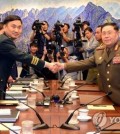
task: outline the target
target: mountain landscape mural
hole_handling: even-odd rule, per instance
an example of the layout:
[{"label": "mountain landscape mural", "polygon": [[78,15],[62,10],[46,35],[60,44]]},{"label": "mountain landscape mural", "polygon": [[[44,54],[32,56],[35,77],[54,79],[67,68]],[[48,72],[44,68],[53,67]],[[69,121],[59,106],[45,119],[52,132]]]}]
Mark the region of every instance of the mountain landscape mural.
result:
[{"label": "mountain landscape mural", "polygon": [[54,7],[44,8],[40,10],[38,9],[36,9],[32,8],[29,12],[27,9],[23,10],[19,9],[12,9],[9,11],[0,14],[0,21],[1,21],[8,15],[15,14],[13,15],[18,15],[22,18],[23,22],[23,32],[20,38],[16,42],[19,48],[23,50],[23,51],[27,51],[28,47],[30,35],[32,31],[31,27],[34,21],[38,19],[41,21],[45,20],[48,21],[49,25],[49,30],[51,30],[56,22],[58,20],[63,23],[65,22],[70,24],[71,27],[71,29],[73,24],[79,16],[81,19],[81,21],[85,21],[85,20],[90,22],[91,26],[93,29],[94,30],[97,26],[106,22],[111,22],[109,21],[115,22],[120,26],[120,19],[115,19],[117,18],[112,17],[112,15],[102,7],[96,5],[91,2],[89,2],[86,6],[82,6],[74,8],[70,7],[67,8],[63,6],[59,7]]}]

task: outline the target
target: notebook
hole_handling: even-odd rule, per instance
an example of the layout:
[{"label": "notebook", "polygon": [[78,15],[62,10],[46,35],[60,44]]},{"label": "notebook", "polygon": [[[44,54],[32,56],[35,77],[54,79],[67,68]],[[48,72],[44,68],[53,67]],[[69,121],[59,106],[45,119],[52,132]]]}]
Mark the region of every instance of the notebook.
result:
[{"label": "notebook", "polygon": [[9,115],[0,115],[0,122],[16,122],[17,118],[18,119],[20,112],[20,111],[15,110],[11,110],[11,114]]}]

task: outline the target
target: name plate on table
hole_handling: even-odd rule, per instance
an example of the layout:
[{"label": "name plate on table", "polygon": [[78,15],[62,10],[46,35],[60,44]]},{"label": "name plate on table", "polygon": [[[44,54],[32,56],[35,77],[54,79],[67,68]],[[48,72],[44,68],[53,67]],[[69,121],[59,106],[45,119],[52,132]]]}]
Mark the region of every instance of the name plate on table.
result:
[{"label": "name plate on table", "polygon": [[99,104],[101,105],[87,105],[87,108],[90,110],[114,110],[116,109],[112,106],[114,105],[103,105]]}]

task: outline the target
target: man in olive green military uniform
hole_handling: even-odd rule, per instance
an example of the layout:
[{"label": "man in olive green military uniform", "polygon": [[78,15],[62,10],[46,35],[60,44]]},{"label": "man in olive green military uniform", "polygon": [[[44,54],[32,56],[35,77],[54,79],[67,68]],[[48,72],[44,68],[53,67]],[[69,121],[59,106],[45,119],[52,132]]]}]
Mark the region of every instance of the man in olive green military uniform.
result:
[{"label": "man in olive green military uniform", "polygon": [[24,53],[17,49],[14,43],[14,40],[18,38],[20,35],[22,31],[22,21],[20,17],[15,15],[9,15],[11,16],[7,16],[3,22],[4,26],[4,34],[0,35],[0,99],[4,99],[5,97],[4,93],[2,92],[3,90],[6,91],[6,84],[11,71],[12,66],[13,64],[16,60],[31,66],[35,68],[40,70],[45,67],[49,68],[52,72],[54,70],[55,66],[55,65],[51,63],[45,62],[34,56]]},{"label": "man in olive green military uniform", "polygon": [[74,64],[72,63],[65,63],[67,64],[60,63],[62,64],[58,63],[58,68],[56,71],[63,69],[66,69],[67,72],[77,71],[86,69],[94,67],[97,67],[100,76],[103,89],[103,91],[107,93],[107,92],[112,91],[112,93],[110,96],[111,99],[114,103],[119,104],[120,104],[120,49],[119,32],[119,27],[115,24],[117,23],[107,23],[103,25],[101,29],[102,31],[102,40],[103,44],[96,48],[94,55],[88,59],[81,61],[75,62]]}]

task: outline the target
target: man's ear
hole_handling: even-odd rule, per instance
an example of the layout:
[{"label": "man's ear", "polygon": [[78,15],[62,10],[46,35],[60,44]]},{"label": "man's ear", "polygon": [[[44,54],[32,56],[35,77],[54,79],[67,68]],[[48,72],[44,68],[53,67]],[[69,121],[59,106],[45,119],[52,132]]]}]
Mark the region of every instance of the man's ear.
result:
[{"label": "man's ear", "polygon": [[3,27],[3,29],[6,29],[6,24],[4,24]]}]

